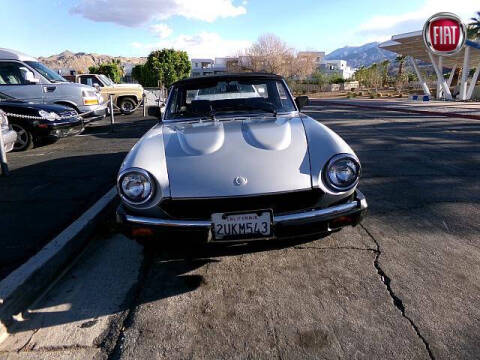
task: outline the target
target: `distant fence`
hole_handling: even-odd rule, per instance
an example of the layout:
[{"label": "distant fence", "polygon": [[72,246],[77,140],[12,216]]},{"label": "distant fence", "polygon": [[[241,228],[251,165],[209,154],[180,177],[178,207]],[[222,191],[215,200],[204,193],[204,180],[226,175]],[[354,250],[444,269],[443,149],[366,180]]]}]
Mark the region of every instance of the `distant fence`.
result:
[{"label": "distant fence", "polygon": [[166,100],[167,96],[167,89],[163,87],[162,88],[156,87],[146,87],[144,88],[145,94],[149,102],[153,100],[155,101],[162,100],[162,101]]},{"label": "distant fence", "polygon": [[295,83],[291,84],[291,90],[295,93],[304,93],[302,94],[311,93],[327,92],[344,91],[350,91],[359,88],[359,81],[346,81],[348,82],[337,84],[325,84],[323,85],[313,84]]}]

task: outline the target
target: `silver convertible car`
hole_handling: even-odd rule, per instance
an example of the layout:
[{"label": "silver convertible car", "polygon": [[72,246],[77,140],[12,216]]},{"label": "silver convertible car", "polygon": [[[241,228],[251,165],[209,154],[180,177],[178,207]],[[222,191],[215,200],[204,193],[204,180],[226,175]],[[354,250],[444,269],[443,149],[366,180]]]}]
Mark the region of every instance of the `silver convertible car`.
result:
[{"label": "silver convertible car", "polygon": [[157,238],[165,231],[194,231],[203,235],[207,242],[240,242],[254,240],[293,238],[328,233],[349,225],[358,225],[367,209],[365,197],[357,188],[361,171],[360,162],[351,148],[335,132],[299,111],[308,101],[307,97],[293,98],[283,78],[276,75],[247,73],[222,75],[182,80],[172,84],[162,120],[142,137],[126,157],[119,171],[117,182],[121,203],[117,211],[117,219],[134,238]]}]

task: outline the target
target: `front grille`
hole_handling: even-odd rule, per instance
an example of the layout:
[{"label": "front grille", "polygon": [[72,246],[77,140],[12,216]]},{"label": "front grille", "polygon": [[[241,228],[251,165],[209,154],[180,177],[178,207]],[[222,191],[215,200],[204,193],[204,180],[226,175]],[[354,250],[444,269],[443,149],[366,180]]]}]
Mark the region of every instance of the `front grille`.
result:
[{"label": "front grille", "polygon": [[165,199],[159,206],[171,217],[175,219],[193,219],[191,220],[210,219],[212,213],[234,212],[267,209],[272,209],[275,214],[286,214],[303,210],[313,209],[320,200],[323,194],[322,190],[311,190],[256,196],[247,196],[224,198],[192,199]]}]

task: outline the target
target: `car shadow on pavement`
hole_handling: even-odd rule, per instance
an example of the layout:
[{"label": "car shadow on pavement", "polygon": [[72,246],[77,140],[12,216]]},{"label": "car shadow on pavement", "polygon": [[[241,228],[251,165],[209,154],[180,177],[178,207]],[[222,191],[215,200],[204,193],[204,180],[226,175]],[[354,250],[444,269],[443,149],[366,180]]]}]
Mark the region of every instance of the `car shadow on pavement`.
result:
[{"label": "car shadow on pavement", "polygon": [[192,246],[187,243],[173,243],[157,246],[147,247],[145,251],[150,254],[151,264],[146,281],[149,285],[142,293],[136,305],[153,302],[196,290],[201,287],[207,285],[206,275],[210,264],[221,262],[225,258],[270,251],[286,249],[311,242],[328,235],[326,234],[322,236],[314,235],[296,239],[284,240],[256,241],[247,243],[231,244],[199,244]]},{"label": "car shadow on pavement", "polygon": [[[319,238],[318,236],[306,237],[302,239],[281,241],[267,241],[229,246],[223,245],[198,244],[194,246],[185,246],[185,243],[174,243],[174,238],[169,245],[142,248],[133,240],[117,235],[118,238],[99,240],[83,254],[78,268],[74,268],[66,274],[55,288],[46,295],[44,299],[30,308],[24,315],[22,320],[9,329],[10,333],[25,336],[28,332],[63,325],[83,329],[94,325],[99,319],[124,312],[142,304],[146,304],[195,291],[208,283],[202,273],[207,272],[210,264],[219,262],[226,257],[290,248]],[[132,260],[139,251],[144,253],[143,265],[137,264]],[[119,254],[112,259],[111,253]],[[141,267],[140,274],[135,272]]]},{"label": "car shadow on pavement", "polygon": [[93,136],[101,138],[139,138],[153,126],[158,123],[158,119],[154,118],[142,118],[140,119],[125,117],[111,125],[108,119],[86,126],[84,132],[79,136]]},{"label": "car shadow on pavement", "polygon": [[15,167],[11,169],[9,177],[0,177],[0,227],[1,231],[0,242],[0,278],[6,276],[9,272],[32,256],[64,229],[109,190],[115,183],[115,176],[127,152],[108,153],[76,156],[58,157],[65,154],[52,154],[57,157],[45,160],[47,156],[35,157],[15,157]]}]

